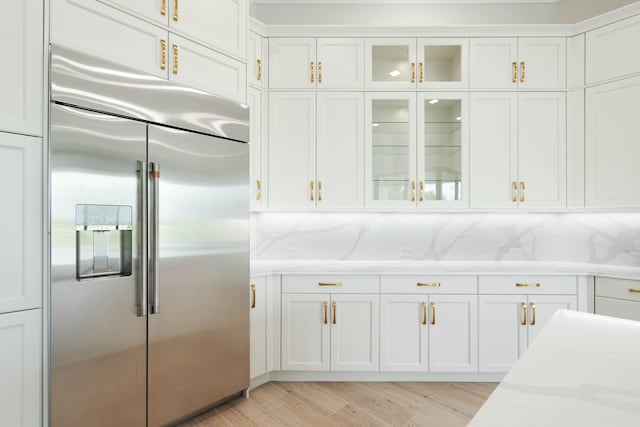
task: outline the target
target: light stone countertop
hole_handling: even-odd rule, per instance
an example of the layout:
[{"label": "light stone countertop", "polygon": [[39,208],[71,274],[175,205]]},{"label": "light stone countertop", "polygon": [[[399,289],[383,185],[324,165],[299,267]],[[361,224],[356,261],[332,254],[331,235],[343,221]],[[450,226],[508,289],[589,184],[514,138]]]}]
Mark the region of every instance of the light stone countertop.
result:
[{"label": "light stone countertop", "polygon": [[551,319],[478,412],[469,425],[475,427],[515,426],[520,427],[567,427],[640,426],[640,370],[637,365],[640,358],[640,322],[565,310],[559,310]]}]

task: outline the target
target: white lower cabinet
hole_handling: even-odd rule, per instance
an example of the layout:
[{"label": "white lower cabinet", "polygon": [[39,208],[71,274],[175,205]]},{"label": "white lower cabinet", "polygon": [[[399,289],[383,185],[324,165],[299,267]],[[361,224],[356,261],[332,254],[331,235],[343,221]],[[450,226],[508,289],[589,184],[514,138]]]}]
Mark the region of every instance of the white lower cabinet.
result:
[{"label": "white lower cabinet", "polygon": [[429,333],[429,371],[434,372],[475,372],[478,368],[478,357],[477,350],[478,338],[477,295],[431,295],[429,306],[430,310]]},{"label": "white lower cabinet", "polygon": [[332,294],[331,299],[332,308],[331,331],[331,371],[377,371],[379,365],[378,361],[379,355],[379,296],[367,294]]},{"label": "white lower cabinet", "polygon": [[3,426],[22,427],[36,427],[41,425],[42,411],[42,367],[42,310],[37,309],[4,314],[0,315],[0,422]]},{"label": "white lower cabinet", "polygon": [[250,378],[255,378],[267,373],[267,317],[266,294],[266,276],[253,278],[250,287]]},{"label": "white lower cabinet", "polygon": [[400,371],[415,372],[428,370],[428,328],[427,323],[428,295],[382,295],[380,299],[380,371]]}]

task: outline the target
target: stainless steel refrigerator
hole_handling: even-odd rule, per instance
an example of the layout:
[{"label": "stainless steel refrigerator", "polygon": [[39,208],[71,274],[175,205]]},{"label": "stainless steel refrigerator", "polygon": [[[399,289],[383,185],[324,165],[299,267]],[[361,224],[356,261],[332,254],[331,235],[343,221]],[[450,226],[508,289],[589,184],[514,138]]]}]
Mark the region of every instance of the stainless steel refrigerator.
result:
[{"label": "stainless steel refrigerator", "polygon": [[249,318],[247,284],[249,280],[248,155],[248,111],[243,105],[223,100],[200,91],[52,45],[51,51],[50,158],[50,242],[51,246],[50,327],[50,418],[52,426],[157,426],[175,423],[248,388],[249,381]]}]

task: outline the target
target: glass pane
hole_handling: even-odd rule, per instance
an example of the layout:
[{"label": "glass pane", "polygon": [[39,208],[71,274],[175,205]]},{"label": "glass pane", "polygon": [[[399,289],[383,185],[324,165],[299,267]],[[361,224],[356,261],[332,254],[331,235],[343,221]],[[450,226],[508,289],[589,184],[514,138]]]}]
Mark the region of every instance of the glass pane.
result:
[{"label": "glass pane", "polygon": [[372,160],[373,200],[407,200],[410,193],[409,160],[410,151],[409,146],[410,141],[409,126],[409,105],[408,100],[372,100],[372,107]]},{"label": "glass pane", "polygon": [[372,46],[372,77],[373,81],[401,81],[405,82],[410,81],[411,73],[409,59],[409,53],[408,46],[404,45],[399,45],[395,46]]},{"label": "glass pane", "polygon": [[461,81],[461,46],[424,46],[424,81]]},{"label": "glass pane", "polygon": [[461,200],[461,145],[462,141],[461,130],[462,121],[460,100],[439,100],[434,98],[425,100],[425,127],[424,192],[425,200]]}]

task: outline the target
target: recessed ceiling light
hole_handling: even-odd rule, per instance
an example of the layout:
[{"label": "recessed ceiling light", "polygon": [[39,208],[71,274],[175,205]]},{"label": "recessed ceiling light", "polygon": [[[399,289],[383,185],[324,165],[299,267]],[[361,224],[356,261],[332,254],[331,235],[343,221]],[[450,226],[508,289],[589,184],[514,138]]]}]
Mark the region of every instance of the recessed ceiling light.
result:
[{"label": "recessed ceiling light", "polygon": [[437,99],[433,99],[428,102],[431,104],[435,104],[439,102],[439,100]]},{"label": "recessed ceiling light", "polygon": [[372,123],[372,126],[375,127],[379,126],[379,123]]},{"label": "recessed ceiling light", "polygon": [[461,121],[461,116],[459,116],[457,117],[456,118],[457,121]]},{"label": "recessed ceiling light", "polygon": [[393,77],[399,76],[401,74],[400,71],[396,70],[392,70],[394,71],[389,72],[389,75]]}]

